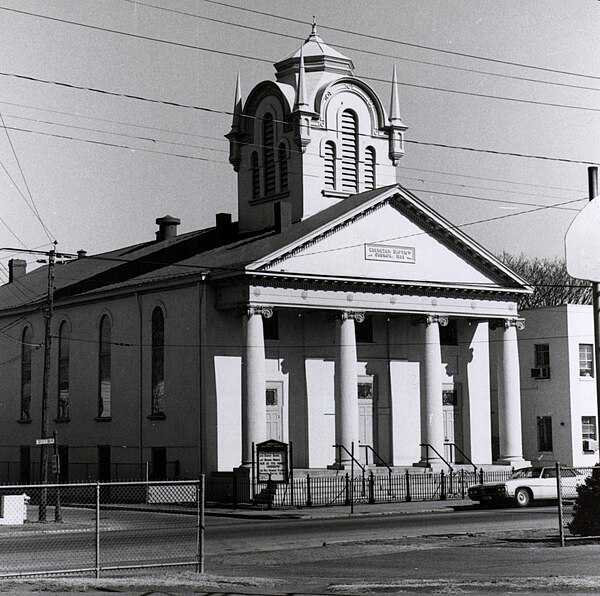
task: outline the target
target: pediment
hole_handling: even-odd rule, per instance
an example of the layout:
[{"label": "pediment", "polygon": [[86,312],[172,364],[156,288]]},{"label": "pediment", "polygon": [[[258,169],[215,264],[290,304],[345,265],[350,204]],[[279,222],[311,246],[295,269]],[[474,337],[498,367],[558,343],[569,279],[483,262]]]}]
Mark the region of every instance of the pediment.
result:
[{"label": "pediment", "polygon": [[489,253],[439,215],[401,187],[396,186],[348,213],[321,226],[318,230],[251,265],[249,269],[299,277],[325,278],[408,285],[439,286],[454,288],[478,288],[482,290],[528,292],[526,283]]}]

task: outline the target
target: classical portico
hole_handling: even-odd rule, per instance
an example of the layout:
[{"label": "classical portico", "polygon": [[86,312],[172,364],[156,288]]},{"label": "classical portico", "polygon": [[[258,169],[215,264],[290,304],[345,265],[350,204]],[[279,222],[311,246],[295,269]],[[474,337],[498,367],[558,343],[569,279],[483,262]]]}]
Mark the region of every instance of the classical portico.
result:
[{"label": "classical portico", "polygon": [[[518,296],[531,291],[523,280],[457,228],[396,182],[396,167],[404,153],[405,126],[400,115],[400,96],[394,67],[388,112],[373,88],[353,75],[353,61],[324,43],[314,27],[299,51],[275,64],[275,81],[261,81],[244,99],[238,77],[230,141],[230,160],[238,176],[239,243],[217,254],[209,280],[215,288],[215,309],[224,315],[243,312],[229,332],[241,334],[242,357],[239,370],[231,354],[215,354],[216,417],[235,429],[234,416],[240,411],[241,435],[238,455],[229,435],[218,436],[215,446],[219,468],[252,462],[252,446],[270,438],[294,443],[295,466],[305,468],[347,467],[353,454],[363,462],[380,458],[390,465],[441,467],[449,460],[491,464],[494,458],[509,465],[522,461],[517,330],[522,323],[517,314]],[[500,386],[493,405],[491,370],[498,371]],[[499,424],[491,428],[496,401]],[[491,335],[503,349],[491,350]],[[498,441],[500,453],[491,454]]]}]

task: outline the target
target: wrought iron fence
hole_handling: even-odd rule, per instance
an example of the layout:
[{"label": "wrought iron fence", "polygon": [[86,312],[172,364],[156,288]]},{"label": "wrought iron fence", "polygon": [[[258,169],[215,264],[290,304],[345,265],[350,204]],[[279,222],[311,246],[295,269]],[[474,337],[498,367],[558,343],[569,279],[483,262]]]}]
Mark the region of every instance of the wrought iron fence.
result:
[{"label": "wrought iron fence", "polygon": [[334,476],[328,475],[308,474],[291,478],[287,483],[261,482],[252,483],[248,477],[233,473],[219,473],[206,478],[206,498],[209,503],[237,506],[242,505],[252,505],[267,508],[342,505],[347,505],[352,502],[381,503],[454,499],[468,499],[468,487],[478,483],[504,481],[511,474],[511,470],[501,471],[487,471],[482,469],[475,472],[462,469],[454,472],[426,473],[375,473],[371,472],[352,477],[343,471]]},{"label": "wrought iron fence", "polygon": [[203,496],[204,484],[203,479],[195,481],[104,483],[95,483],[60,485],[24,485],[0,487],[0,540],[2,544],[2,555],[0,559],[0,577],[6,577],[72,573],[90,573],[98,577],[105,571],[156,567],[191,566],[198,571],[203,572]]},{"label": "wrought iron fence", "polygon": [[556,465],[556,490],[560,497],[558,501],[558,515],[561,545],[565,545],[567,540],[600,538],[600,466],[580,468],[564,468]]}]

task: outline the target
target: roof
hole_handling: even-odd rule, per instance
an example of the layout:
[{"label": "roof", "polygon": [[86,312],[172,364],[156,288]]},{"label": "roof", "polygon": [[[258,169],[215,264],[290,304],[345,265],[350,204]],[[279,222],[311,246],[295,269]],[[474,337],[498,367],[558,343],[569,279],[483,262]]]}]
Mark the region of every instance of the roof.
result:
[{"label": "roof", "polygon": [[[269,264],[310,241],[330,233],[334,228],[384,201],[393,201],[403,210],[419,220],[420,224],[431,232],[448,239],[482,267],[492,272],[505,291],[528,292],[527,283],[487,251],[401,186],[396,184],[351,196],[278,233],[274,228],[239,234],[235,224],[231,224],[229,231],[213,227],[184,234],[159,242],[153,241],[129,246],[105,253],[83,257],[55,267],[55,300],[95,295],[101,292],[148,285],[182,278],[205,276],[212,278],[256,272],[268,272]],[[0,286],[0,312],[17,308],[37,306],[44,300],[47,289],[47,266],[35,270],[14,282]]]}]

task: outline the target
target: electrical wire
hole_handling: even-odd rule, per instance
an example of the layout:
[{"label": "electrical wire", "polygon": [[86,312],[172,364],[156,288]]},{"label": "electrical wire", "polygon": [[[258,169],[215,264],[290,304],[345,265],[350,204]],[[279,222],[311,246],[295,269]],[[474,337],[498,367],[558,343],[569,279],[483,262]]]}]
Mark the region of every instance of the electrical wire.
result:
[{"label": "electrical wire", "polygon": [[[424,60],[419,60],[382,52],[371,51],[361,47],[340,45],[336,43],[337,49],[359,52],[380,57],[386,57],[405,62],[431,66],[470,73],[481,74],[488,76],[555,86],[585,90],[600,91],[597,87],[591,87],[553,81],[548,81],[526,77],[496,73],[474,69],[443,64]],[[306,38],[260,27],[253,27],[249,25],[229,21],[159,6],[136,0],[121,0],[135,5],[137,7],[141,6],[182,16],[187,16],[202,20],[226,25],[260,33],[272,35],[304,42]]]}]

